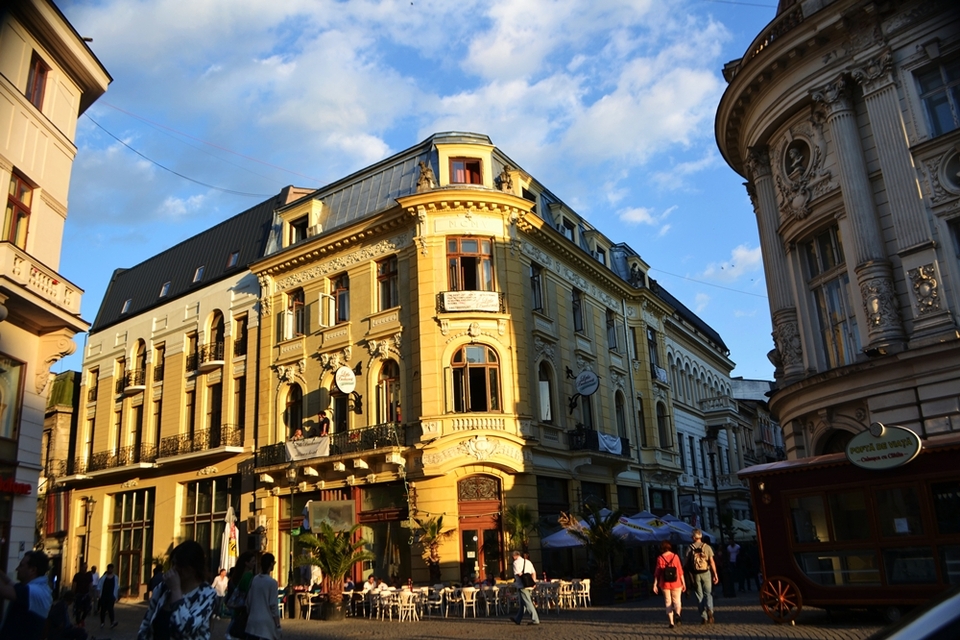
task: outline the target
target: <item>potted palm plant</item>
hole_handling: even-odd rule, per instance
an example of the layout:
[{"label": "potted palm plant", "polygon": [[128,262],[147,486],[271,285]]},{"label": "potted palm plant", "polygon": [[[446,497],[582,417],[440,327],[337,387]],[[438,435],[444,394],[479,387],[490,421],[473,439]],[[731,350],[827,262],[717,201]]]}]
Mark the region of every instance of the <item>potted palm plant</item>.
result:
[{"label": "potted palm plant", "polygon": [[321,609],[323,617],[328,620],[338,620],[344,618],[343,601],[343,580],[350,572],[356,563],[375,559],[375,555],[366,549],[366,541],[356,535],[361,526],[357,523],[347,531],[336,531],[326,522],[319,522],[319,529],[312,533],[302,533],[298,538],[302,546],[308,550],[308,555],[299,562],[299,566],[318,566],[328,580],[328,600]]},{"label": "potted palm plant", "polygon": [[455,534],[455,529],[443,531],[443,515],[435,518],[420,519],[415,517],[413,519],[416,523],[418,528],[414,532],[422,547],[421,555],[428,567],[431,584],[441,583],[440,555],[438,551],[443,540]]},{"label": "potted palm plant", "polygon": [[613,531],[623,513],[619,510],[610,512],[604,515],[598,507],[586,503],[586,519],[582,522],[576,517],[562,513],[558,522],[572,535],[583,543],[592,558],[595,571],[591,583],[591,599],[600,604],[608,604],[613,602],[613,568],[622,554],[625,546],[624,540]]}]

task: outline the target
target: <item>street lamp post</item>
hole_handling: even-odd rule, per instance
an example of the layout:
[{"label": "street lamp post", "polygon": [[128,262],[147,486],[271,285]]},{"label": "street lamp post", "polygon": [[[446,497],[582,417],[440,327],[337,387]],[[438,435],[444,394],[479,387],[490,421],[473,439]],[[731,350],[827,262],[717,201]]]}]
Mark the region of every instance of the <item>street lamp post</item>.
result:
[{"label": "street lamp post", "polygon": [[289,563],[287,589],[288,597],[291,601],[289,607],[295,619],[298,615],[297,609],[297,601],[294,595],[293,587],[294,585],[294,563],[295,555],[294,551],[295,543],[295,509],[294,500],[297,489],[297,484],[298,472],[295,467],[291,467],[286,470],[286,475],[290,489],[290,540]]},{"label": "street lamp post", "polygon": [[96,501],[92,496],[84,497],[85,506],[86,526],[86,534],[84,542],[83,557],[83,562],[84,564],[88,563],[91,532],[91,527],[92,517],[95,509]]},{"label": "street lamp post", "polygon": [[702,492],[703,484],[699,477],[695,480],[695,487],[697,491],[699,506],[699,511],[698,526],[701,530],[705,528],[703,521],[704,508],[703,507]]}]

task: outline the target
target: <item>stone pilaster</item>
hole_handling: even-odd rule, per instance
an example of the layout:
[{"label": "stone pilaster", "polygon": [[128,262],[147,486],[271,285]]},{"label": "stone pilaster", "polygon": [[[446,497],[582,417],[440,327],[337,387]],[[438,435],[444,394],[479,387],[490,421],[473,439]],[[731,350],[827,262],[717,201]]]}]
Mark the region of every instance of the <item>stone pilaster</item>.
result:
[{"label": "stone pilaster", "polygon": [[904,340],[893,283],[891,267],[886,259],[881,232],[860,139],[854,108],[847,89],[847,80],[842,76],[813,93],[813,99],[823,105],[835,148],[844,205],[853,237],[844,237],[847,260],[853,259],[854,270],[867,322],[867,349],[883,348]]},{"label": "stone pilaster", "polygon": [[[766,284],[774,325],[773,337],[776,349],[774,366],[787,378],[803,374],[803,358],[801,340],[796,319],[796,303],[789,275],[787,259],[782,241],[778,233],[779,213],[768,153],[764,146],[749,149],[746,166],[751,182],[748,187],[754,205],[760,235]],[[788,316],[793,320],[782,321],[782,316]]]}]

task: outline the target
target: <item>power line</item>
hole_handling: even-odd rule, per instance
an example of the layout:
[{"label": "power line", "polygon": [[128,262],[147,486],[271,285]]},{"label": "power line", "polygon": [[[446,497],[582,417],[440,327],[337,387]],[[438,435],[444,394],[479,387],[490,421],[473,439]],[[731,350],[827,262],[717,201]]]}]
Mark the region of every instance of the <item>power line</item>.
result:
[{"label": "power line", "polygon": [[112,138],[147,161],[164,170],[183,179],[205,187],[234,195],[249,197],[266,198],[274,194],[260,194],[244,192],[224,188],[202,182],[173,170],[155,161],[132,147],[101,125],[88,114],[83,114],[99,128]]},{"label": "power line", "polygon": [[706,2],[710,2],[734,5],[756,7],[770,9],[775,9],[778,7],[775,5],[761,4],[746,2],[742,2],[734,0],[700,0]]},{"label": "power line", "polygon": [[689,277],[671,273],[660,269],[651,267],[649,271],[656,271],[664,274],[700,284],[746,295],[767,299],[767,295],[758,294],[723,286],[708,282],[697,280]]}]

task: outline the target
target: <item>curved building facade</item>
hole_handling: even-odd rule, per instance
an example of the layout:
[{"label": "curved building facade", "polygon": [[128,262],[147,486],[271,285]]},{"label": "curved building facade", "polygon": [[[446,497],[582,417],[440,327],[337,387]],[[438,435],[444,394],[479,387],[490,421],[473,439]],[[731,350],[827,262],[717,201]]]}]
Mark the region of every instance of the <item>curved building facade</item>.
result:
[{"label": "curved building facade", "polygon": [[876,421],[909,427],[925,437],[960,430],[960,334],[957,323],[960,288],[960,111],[960,7],[950,2],[869,2],[854,0],[783,2],[774,20],[759,34],[741,59],[728,63],[723,70],[729,85],[721,101],[716,121],[717,141],[727,163],[746,179],[760,234],[772,320],[777,387],[770,404],[783,426],[788,457],[796,458],[842,450],[851,436]]}]

